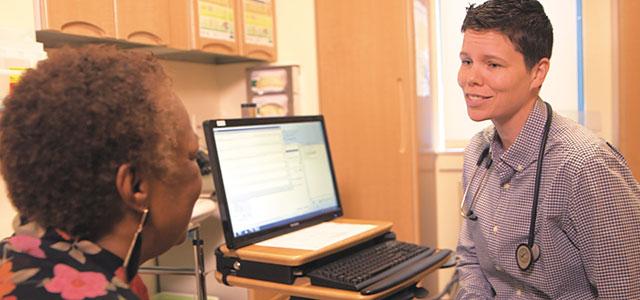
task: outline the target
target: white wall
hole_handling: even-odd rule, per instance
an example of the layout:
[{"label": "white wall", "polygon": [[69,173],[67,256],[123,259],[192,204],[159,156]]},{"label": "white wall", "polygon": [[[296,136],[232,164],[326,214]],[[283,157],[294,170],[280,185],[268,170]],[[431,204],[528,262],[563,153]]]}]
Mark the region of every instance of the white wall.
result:
[{"label": "white wall", "polygon": [[[34,26],[35,26],[34,22],[33,1],[0,1],[0,28],[13,29],[21,31],[25,30],[33,32],[35,37]],[[11,227],[11,222],[15,215],[15,211],[8,199],[4,180],[0,179],[0,239],[10,235],[13,231]]]},{"label": "white wall", "polygon": [[615,16],[616,0],[583,0],[584,38],[584,55],[585,115],[586,126],[605,139],[617,144],[617,119],[616,115],[617,99],[615,94],[616,63],[615,56],[617,52],[616,25],[617,20]]},{"label": "white wall", "polygon": [[[437,117],[444,119],[439,123],[445,128],[438,128],[444,134],[435,144],[443,148],[455,148],[464,147],[468,139],[483,128],[489,125],[489,121],[477,123],[469,119],[466,112],[466,107],[461,90],[457,82],[457,74],[460,63],[459,56],[463,36],[460,30],[469,3],[481,3],[485,0],[434,0],[439,4],[440,20],[440,26],[435,33],[439,39],[440,47],[436,52],[439,62],[438,103],[441,114]],[[541,97],[553,105],[555,111],[577,120],[578,101],[576,1],[572,0],[557,1],[549,0],[540,0],[554,27],[554,43],[550,71],[541,92]]]}]

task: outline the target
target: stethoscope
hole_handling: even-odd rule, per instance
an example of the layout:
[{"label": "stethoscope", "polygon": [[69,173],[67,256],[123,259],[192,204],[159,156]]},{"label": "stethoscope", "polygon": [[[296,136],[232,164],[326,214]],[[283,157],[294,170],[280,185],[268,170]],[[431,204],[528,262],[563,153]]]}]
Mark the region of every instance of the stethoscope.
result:
[{"label": "stethoscope", "polygon": [[[519,245],[516,249],[516,260],[519,268],[524,271],[529,269],[540,256],[540,249],[538,245],[534,243],[535,237],[535,227],[542,169],[544,154],[552,119],[552,110],[551,105],[545,102],[547,110],[547,118],[545,124],[542,138],[538,155],[533,201],[531,215],[528,237],[528,242]],[[481,178],[480,184],[473,195],[468,210],[465,210],[465,201],[470,187],[474,181],[478,171],[484,161],[489,155],[490,151],[488,145],[482,152],[476,164],[476,168],[464,192],[460,210],[462,216],[468,220],[477,221],[478,217],[473,210],[473,206],[476,198],[483,188],[485,184],[487,174],[492,163],[491,157],[485,165],[486,169]]]}]

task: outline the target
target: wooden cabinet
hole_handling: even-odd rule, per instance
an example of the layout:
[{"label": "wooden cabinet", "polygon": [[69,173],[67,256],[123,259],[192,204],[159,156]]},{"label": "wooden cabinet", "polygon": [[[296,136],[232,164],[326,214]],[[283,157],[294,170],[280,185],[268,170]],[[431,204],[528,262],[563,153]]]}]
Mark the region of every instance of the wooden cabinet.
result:
[{"label": "wooden cabinet", "polygon": [[619,66],[618,74],[619,80],[618,86],[619,92],[619,121],[618,125],[619,131],[619,143],[620,149],[628,162],[631,169],[636,179],[640,182],[640,138],[640,118],[637,117],[640,112],[640,104],[637,100],[640,96],[640,86],[638,82],[640,75],[637,70],[640,66],[640,42],[637,36],[640,29],[640,21],[634,14],[640,7],[640,1],[623,0],[618,2],[618,12],[619,44],[618,48]]},{"label": "wooden cabinet", "polygon": [[419,138],[421,119],[428,118],[420,113],[421,102],[428,101],[417,95],[415,47],[413,19],[414,0],[379,1],[373,6],[369,0],[316,0],[320,109],[326,118],[329,138],[341,196],[346,214],[349,218],[392,220],[399,239],[416,242],[421,241],[421,230],[428,230],[419,226],[421,210],[427,209],[419,199],[419,146],[423,143]]},{"label": "wooden cabinet", "polygon": [[240,21],[239,26],[241,33],[241,55],[252,58],[261,60],[274,61],[277,59],[275,23],[275,0],[236,0],[238,8]]},{"label": "wooden cabinet", "polygon": [[93,0],[89,1],[83,0],[40,0],[40,9],[42,25],[42,29],[51,29],[65,33],[97,37],[115,37],[115,12],[113,0]]},{"label": "wooden cabinet", "polygon": [[42,42],[49,47],[57,47],[66,43],[110,42],[129,47],[136,47],[127,43],[143,44],[157,46],[150,49],[165,58],[210,63],[223,63],[253,60],[276,61],[275,6],[274,0],[34,0],[41,21],[37,34],[38,41]]},{"label": "wooden cabinet", "polygon": [[195,19],[192,23],[194,28],[195,49],[215,53],[229,55],[240,55],[239,46],[238,12],[236,0],[193,0],[193,7]]},{"label": "wooden cabinet", "polygon": [[189,50],[193,49],[193,44],[194,34],[192,24],[191,22],[192,0],[167,0],[169,4],[170,40],[169,46],[174,49]]},{"label": "wooden cabinet", "polygon": [[325,117],[338,186],[346,217],[360,219],[373,219],[393,222],[393,231],[397,233],[398,239],[435,246],[436,241],[434,179],[426,169],[433,168],[433,162],[426,153],[431,102],[428,71],[429,59],[428,9],[426,1],[412,0],[377,1],[373,5],[370,0],[316,0],[320,111]]},{"label": "wooden cabinet", "polygon": [[193,49],[192,43],[193,29],[191,25],[191,0],[114,0],[116,4],[116,14],[118,29],[117,38],[135,43],[146,44],[158,46],[166,46],[174,49],[187,50]]},{"label": "wooden cabinet", "polygon": [[171,44],[171,30],[170,32],[171,21],[170,0],[115,0],[117,11],[117,25],[118,27],[117,38],[132,42],[162,46],[167,46]]},{"label": "wooden cabinet", "polygon": [[[374,5],[370,0],[324,0],[315,2],[316,6],[320,109],[325,118],[339,190],[346,217],[391,221],[399,240],[436,246],[436,210],[434,164],[434,156],[428,152],[432,101],[429,77],[429,8],[426,0],[409,0],[375,1]],[[425,285],[433,291],[437,281],[431,277]]]}]

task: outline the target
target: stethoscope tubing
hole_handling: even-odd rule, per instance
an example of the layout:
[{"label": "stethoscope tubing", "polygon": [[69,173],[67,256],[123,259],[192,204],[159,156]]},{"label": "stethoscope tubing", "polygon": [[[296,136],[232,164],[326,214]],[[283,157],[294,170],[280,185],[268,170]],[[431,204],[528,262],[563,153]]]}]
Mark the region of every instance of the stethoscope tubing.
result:
[{"label": "stethoscope tubing", "polygon": [[547,110],[547,117],[545,123],[544,130],[541,143],[540,148],[538,155],[538,160],[536,172],[533,201],[532,206],[531,217],[529,229],[529,236],[528,245],[531,249],[534,243],[535,233],[535,227],[537,215],[537,210],[540,190],[541,180],[541,176],[543,164],[544,153],[546,150],[546,146],[551,125],[552,117],[552,110],[551,105],[545,102]]},{"label": "stethoscope tubing", "polygon": [[[460,212],[463,217],[475,221],[479,218],[473,210],[476,198],[481,192],[485,184],[486,177],[492,164],[492,160],[490,156],[490,148],[488,145],[480,155],[476,164],[476,168],[469,182],[464,191],[462,202],[460,208]],[[545,123],[539,150],[536,171],[534,191],[528,235],[527,248],[531,255],[534,246],[535,236],[535,227],[537,215],[537,210],[539,199],[543,160],[551,125],[553,112],[550,104],[544,102],[547,109],[547,116]],[[465,202],[469,189],[474,181],[482,163],[488,155],[490,159],[486,165],[486,170],[481,177],[480,184],[476,190],[469,204],[469,209],[465,212],[464,207]],[[538,258],[533,258],[525,267],[519,265],[522,270],[528,269],[534,260]]]},{"label": "stethoscope tubing", "polygon": [[489,147],[486,147],[481,154],[476,164],[476,168],[469,183],[466,187],[463,194],[463,200],[460,207],[460,212],[463,217],[468,218],[476,221],[477,217],[473,211],[473,205],[477,196],[483,188],[484,184],[486,180],[486,176],[490,167],[492,163],[492,159],[489,160],[486,166],[486,170],[481,177],[480,184],[473,196],[469,205],[468,212],[465,212],[464,209],[465,200],[471,185],[474,181],[477,174],[480,166],[484,160],[490,153]]}]

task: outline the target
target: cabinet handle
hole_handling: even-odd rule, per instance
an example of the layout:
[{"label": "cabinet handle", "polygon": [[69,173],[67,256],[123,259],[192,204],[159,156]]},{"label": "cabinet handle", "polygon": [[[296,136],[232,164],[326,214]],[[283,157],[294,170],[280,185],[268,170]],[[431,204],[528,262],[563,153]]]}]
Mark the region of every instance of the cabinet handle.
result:
[{"label": "cabinet handle", "polygon": [[161,46],[168,44],[162,40],[162,38],[150,32],[144,31],[136,31],[129,34],[128,35],[126,39],[129,41],[149,44],[153,44]]},{"label": "cabinet handle", "polygon": [[406,132],[407,131],[406,124],[406,107],[405,109],[406,103],[405,94],[403,84],[403,80],[400,76],[396,80],[398,90],[399,112],[400,138],[398,151],[401,155],[406,153],[406,145],[407,141]]},{"label": "cabinet handle", "polygon": [[227,45],[221,43],[211,42],[210,43],[202,44],[200,48],[200,50],[210,52],[232,55],[233,55],[237,54],[233,48]]},{"label": "cabinet handle", "polygon": [[247,56],[260,59],[269,60],[274,60],[273,55],[265,50],[259,49],[255,49],[257,50],[252,50],[245,53],[243,53]]},{"label": "cabinet handle", "polygon": [[106,34],[104,30],[97,26],[93,24],[87,22],[81,21],[75,21],[67,23],[62,25],[60,30],[65,33],[77,34],[84,35],[89,35],[97,37],[105,37]]}]

